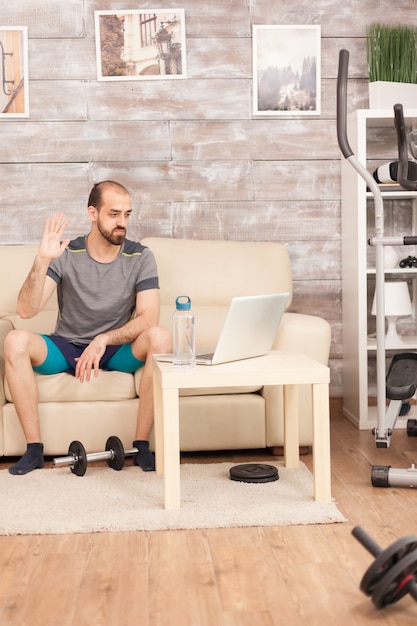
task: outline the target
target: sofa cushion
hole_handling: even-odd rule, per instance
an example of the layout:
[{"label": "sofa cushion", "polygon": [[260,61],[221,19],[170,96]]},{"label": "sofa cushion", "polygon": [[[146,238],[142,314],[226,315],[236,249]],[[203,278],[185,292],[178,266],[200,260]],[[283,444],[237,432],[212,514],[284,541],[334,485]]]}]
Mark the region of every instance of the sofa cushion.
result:
[{"label": "sofa cushion", "polygon": [[142,240],[143,244],[149,246],[156,258],[161,289],[161,307],[160,324],[165,327],[171,329],[176,296],[188,295],[191,299],[195,320],[196,349],[206,349],[214,346],[218,340],[232,297],[269,293],[290,292],[290,298],[286,308],[290,306],[292,291],[292,277],[287,247],[281,244],[265,242],[248,242],[224,240],[217,241],[205,240],[191,240],[149,237]]},{"label": "sofa cushion", "polygon": [[[98,377],[92,377],[89,382],[79,382],[73,375],[66,373],[62,373],[50,375],[35,374],[36,379],[39,391],[39,402],[68,402],[85,401],[89,402],[102,401],[113,401],[128,400],[136,398],[134,375],[121,372],[100,370]],[[6,399],[10,402],[12,402],[10,391],[6,381],[5,389],[6,393]]]},{"label": "sofa cushion", "polygon": [[267,293],[292,292],[292,277],[289,257],[287,248],[281,244],[265,242],[248,242],[224,240],[217,241],[203,240],[190,240],[148,237],[141,241],[153,251],[156,259],[161,288],[161,304],[174,308],[176,296],[185,294],[190,296],[193,307],[228,307],[233,296],[253,295]]}]

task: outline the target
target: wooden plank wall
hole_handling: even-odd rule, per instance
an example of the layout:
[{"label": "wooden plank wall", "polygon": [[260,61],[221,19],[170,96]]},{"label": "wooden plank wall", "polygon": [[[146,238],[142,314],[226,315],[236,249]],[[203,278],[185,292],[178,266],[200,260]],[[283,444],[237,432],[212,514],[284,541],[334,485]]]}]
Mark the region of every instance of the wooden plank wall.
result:
[{"label": "wooden plank wall", "polygon": [[[15,2],[0,0],[2,25],[28,25],[29,42],[30,118],[21,120],[1,119],[1,222],[0,243],[39,241],[46,216],[58,209],[71,218],[69,237],[85,232],[89,226],[85,208],[91,184],[107,177],[122,181],[133,193],[135,212],[129,236],[136,238],[150,235],[186,238],[281,241],[288,245],[293,271],[295,292],[292,310],[325,316],[332,324],[332,396],[342,395],[341,334],[340,154],[336,138],[336,81],[339,49],[346,48],[350,51],[348,110],[368,107],[365,50],[365,26],[381,16],[381,0],[275,0],[158,0],[19,0]],[[96,81],[94,10],[178,7],[185,8],[188,78],[183,80],[100,82]],[[252,119],[252,24],[321,24],[322,42],[322,112],[320,116]],[[417,23],[417,10],[412,0],[392,0],[388,12],[397,22]]]}]

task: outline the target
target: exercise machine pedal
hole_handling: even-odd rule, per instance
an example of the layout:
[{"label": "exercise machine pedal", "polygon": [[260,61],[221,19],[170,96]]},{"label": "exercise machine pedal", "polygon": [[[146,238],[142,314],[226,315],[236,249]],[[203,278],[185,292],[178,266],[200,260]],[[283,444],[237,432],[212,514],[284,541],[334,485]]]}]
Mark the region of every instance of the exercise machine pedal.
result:
[{"label": "exercise machine pedal", "polygon": [[407,400],[413,396],[417,388],[417,354],[407,352],[394,355],[390,365],[386,379],[386,395],[388,399],[397,400]]},{"label": "exercise machine pedal", "polygon": [[[406,352],[394,355],[387,373],[386,380],[386,399],[390,400],[386,412],[386,428],[384,432],[381,432],[377,429],[373,429],[377,448],[384,448],[388,447],[393,430],[399,415],[406,415],[410,409],[409,399],[415,394],[417,387],[417,354]],[[409,419],[411,432],[412,425]]]}]

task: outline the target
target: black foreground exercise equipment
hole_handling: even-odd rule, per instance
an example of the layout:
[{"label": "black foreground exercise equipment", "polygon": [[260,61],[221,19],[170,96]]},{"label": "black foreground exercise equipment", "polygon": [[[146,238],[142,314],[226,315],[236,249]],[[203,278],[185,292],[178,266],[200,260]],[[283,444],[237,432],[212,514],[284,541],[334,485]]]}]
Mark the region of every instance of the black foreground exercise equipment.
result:
[{"label": "black foreground exercise equipment", "polygon": [[68,451],[68,456],[61,457],[53,459],[52,463],[54,467],[69,466],[72,473],[78,476],[83,476],[86,472],[88,463],[96,461],[107,461],[108,466],[114,470],[119,471],[123,468],[126,456],[132,456],[138,452],[138,448],[124,449],[122,441],[117,436],[110,436],[106,443],[105,452],[87,453],[82,443],[78,441],[73,441],[70,445]]},{"label": "black foreground exercise equipment", "polygon": [[275,481],[279,479],[278,470],[275,466],[265,464],[253,463],[246,464],[241,464],[231,467],[229,473],[230,479],[241,482],[254,483],[263,483]]},{"label": "black foreground exercise equipment", "polygon": [[417,602],[417,582],[416,578],[417,568],[417,537],[413,535],[408,535],[398,540],[386,549],[382,550],[379,545],[358,525],[352,530],[352,534],[375,558],[373,563],[364,574],[360,584],[360,590],[368,596],[372,596],[372,601],[377,609],[381,609],[393,604],[409,593]]}]

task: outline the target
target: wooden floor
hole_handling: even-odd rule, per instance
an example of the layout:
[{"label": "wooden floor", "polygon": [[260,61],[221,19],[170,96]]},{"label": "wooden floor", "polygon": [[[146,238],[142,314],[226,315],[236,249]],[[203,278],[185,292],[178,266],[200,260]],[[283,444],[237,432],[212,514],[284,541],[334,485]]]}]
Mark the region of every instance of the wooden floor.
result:
[{"label": "wooden floor", "polygon": [[[417,625],[417,603],[408,595],[392,606],[377,612],[370,599],[359,591],[359,582],[374,558],[350,535],[353,526],[360,525],[384,548],[406,534],[417,534],[417,490],[396,488],[376,489],[370,485],[370,468],[372,464],[390,465],[395,468],[409,468],[417,459],[417,439],[408,438],[405,431],[395,431],[390,449],[376,449],[370,432],[359,432],[340,416],[340,411],[333,408],[331,424],[332,444],[332,494],[349,522],[327,525],[183,531],[168,531],[85,535],[0,537],[0,625],[5,626],[124,626],[129,624],[143,626],[293,626],[303,625],[336,626],[368,624],[406,626]],[[271,459],[260,454],[255,456],[244,454],[227,456],[227,460],[239,462]],[[76,501],[70,515],[80,514]],[[311,455],[302,458],[311,467]],[[140,509],[140,501],[131,503]]]}]

